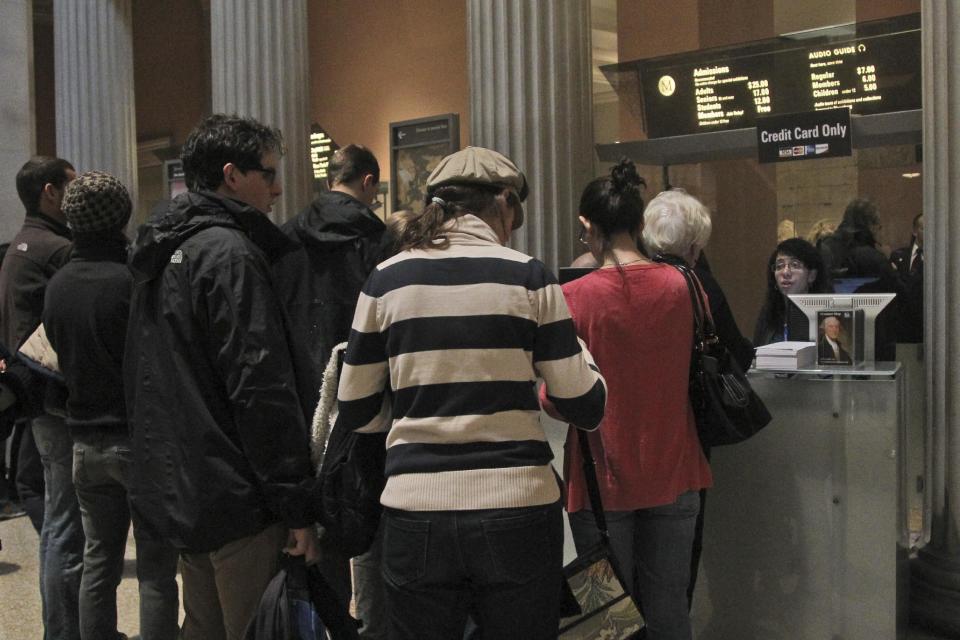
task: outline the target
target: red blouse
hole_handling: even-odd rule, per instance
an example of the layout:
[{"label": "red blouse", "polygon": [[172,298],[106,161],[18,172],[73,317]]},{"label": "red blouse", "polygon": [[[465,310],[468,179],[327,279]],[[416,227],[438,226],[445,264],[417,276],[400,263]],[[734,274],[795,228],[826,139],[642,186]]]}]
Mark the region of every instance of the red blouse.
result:
[{"label": "red blouse", "polygon": [[[626,265],[623,273],[615,269],[600,269],[562,287],[579,336],[585,341],[608,385],[608,395],[604,420],[598,430],[588,434],[605,510],[626,511],[669,504],[684,492],[712,486],[712,474],[699,443],[688,393],[688,376],[693,327],[691,302],[684,278],[672,267],[661,264]],[[567,508],[570,513],[589,507],[578,440],[572,427],[567,437],[564,473],[568,491]]]}]

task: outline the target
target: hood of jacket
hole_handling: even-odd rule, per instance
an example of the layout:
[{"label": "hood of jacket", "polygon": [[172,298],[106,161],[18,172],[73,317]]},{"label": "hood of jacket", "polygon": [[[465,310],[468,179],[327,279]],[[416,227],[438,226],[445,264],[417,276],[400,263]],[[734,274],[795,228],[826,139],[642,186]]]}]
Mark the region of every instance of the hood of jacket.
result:
[{"label": "hood of jacket", "polygon": [[290,232],[305,246],[315,248],[333,248],[338,245],[364,238],[369,238],[383,232],[385,228],[383,221],[364,204],[348,194],[336,191],[322,193],[308,208],[285,226],[286,231]]},{"label": "hood of jacket", "polygon": [[202,230],[214,227],[234,228],[246,234],[266,255],[271,262],[297,247],[265,214],[244,203],[209,191],[186,192],[174,198],[167,207],[149,219],[138,231],[137,238],[130,252],[129,265],[137,281],[151,280],[162,272],[176,249],[186,240]]}]

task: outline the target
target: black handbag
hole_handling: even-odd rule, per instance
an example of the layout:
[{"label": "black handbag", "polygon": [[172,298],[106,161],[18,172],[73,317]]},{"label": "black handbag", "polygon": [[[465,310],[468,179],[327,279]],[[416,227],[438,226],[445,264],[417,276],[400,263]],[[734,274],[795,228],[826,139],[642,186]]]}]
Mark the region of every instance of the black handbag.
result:
[{"label": "black handbag", "polygon": [[320,499],[318,519],[325,530],[325,536],[330,536],[349,558],[364,554],[372,545],[378,529],[382,511],[380,497],[385,486],[386,433],[360,434],[353,432],[342,434],[334,427],[320,474]]},{"label": "black handbag", "polygon": [[346,342],[333,347],[324,375],[318,406],[313,419],[311,442],[312,455],[318,466],[319,494],[317,501],[317,517],[324,530],[323,536],[350,557],[361,555],[370,549],[377,533],[382,512],[380,496],[385,486],[386,433],[360,434],[330,426],[331,416],[335,414],[336,395]]},{"label": "black handbag", "polygon": [[586,432],[577,429],[583,468],[589,499],[600,536],[600,542],[579,556],[564,568],[563,572],[568,588],[564,590],[564,599],[558,635],[559,640],[625,640],[636,636],[643,627],[644,621],[638,606],[624,586],[623,576],[619,575],[610,544],[604,511],[595,472],[595,467]]},{"label": "black handbag", "polygon": [[279,572],[269,583],[262,596],[244,635],[244,640],[328,640],[359,640],[359,622],[352,617],[333,589],[325,580],[316,566],[307,566],[302,556],[289,556],[284,554]]},{"label": "black handbag", "polygon": [[772,421],[772,416],[752,388],[744,373],[726,348],[718,339],[699,279],[688,265],[675,256],[657,255],[655,260],[669,264],[684,276],[690,295],[694,318],[694,336],[691,357],[689,392],[701,445],[707,451],[710,447],[740,443],[754,435]]}]

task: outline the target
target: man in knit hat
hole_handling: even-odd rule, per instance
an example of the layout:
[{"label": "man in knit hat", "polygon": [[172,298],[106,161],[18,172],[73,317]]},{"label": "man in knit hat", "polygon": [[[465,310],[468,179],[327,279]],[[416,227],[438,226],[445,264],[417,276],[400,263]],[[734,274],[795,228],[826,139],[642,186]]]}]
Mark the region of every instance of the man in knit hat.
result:
[{"label": "man in knit hat", "polygon": [[[80,632],[83,640],[126,638],[117,631],[116,589],[121,579],[126,541],[131,519],[127,493],[131,454],[123,389],[122,363],[133,279],[126,265],[128,239],[123,234],[133,207],[125,185],[111,175],[95,171],[79,175],[65,191],[62,207],[75,241],[72,259],[52,278],[46,292],[43,319],[49,341],[56,352],[68,392],[66,424],[73,439],[74,477],[86,540],[79,600]],[[136,513],[132,514],[137,551],[137,573],[140,586],[140,631],[142,639],[175,639],[178,632],[178,593],[175,579],[178,555],[175,549],[143,528]]]}]

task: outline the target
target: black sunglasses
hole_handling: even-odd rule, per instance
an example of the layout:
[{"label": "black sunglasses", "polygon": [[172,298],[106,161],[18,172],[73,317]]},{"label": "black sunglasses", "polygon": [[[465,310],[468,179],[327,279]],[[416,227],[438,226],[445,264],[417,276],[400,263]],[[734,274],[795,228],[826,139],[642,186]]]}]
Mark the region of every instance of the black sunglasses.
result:
[{"label": "black sunglasses", "polygon": [[268,185],[273,185],[277,175],[277,168],[268,169],[259,164],[255,166],[242,167],[240,170],[245,173],[249,171],[257,171],[261,173]]}]

